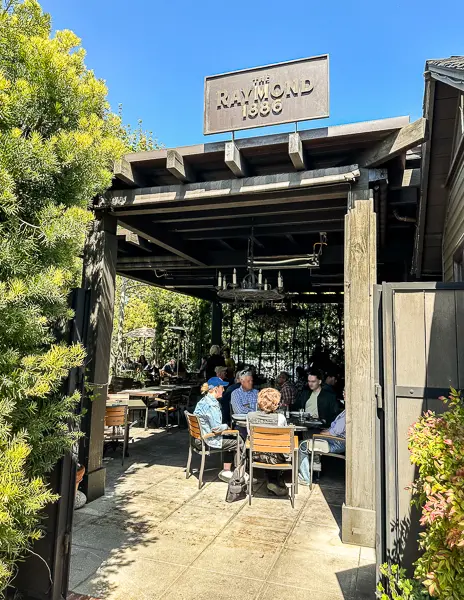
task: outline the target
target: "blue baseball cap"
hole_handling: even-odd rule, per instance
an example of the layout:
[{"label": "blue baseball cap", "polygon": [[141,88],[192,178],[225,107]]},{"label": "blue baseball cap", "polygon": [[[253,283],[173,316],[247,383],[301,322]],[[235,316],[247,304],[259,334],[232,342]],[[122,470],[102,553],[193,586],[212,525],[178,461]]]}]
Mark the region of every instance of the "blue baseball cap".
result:
[{"label": "blue baseball cap", "polygon": [[221,378],[217,377],[213,377],[208,380],[207,384],[209,389],[213,389],[214,387],[221,386],[225,387],[229,385],[228,381],[223,381]]}]

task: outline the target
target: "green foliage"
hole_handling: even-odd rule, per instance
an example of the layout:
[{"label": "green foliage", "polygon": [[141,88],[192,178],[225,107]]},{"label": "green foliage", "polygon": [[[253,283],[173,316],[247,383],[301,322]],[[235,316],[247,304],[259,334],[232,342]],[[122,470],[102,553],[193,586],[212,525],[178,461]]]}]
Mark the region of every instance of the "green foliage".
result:
[{"label": "green foliage", "polygon": [[387,582],[389,594],[383,584],[379,583],[377,587],[377,597],[381,600],[422,600],[420,599],[431,598],[421,584],[416,580],[407,578],[405,570],[396,565],[389,565],[385,564],[380,567],[380,572]]},{"label": "green foliage", "polygon": [[0,596],[14,570],[14,564],[40,535],[40,510],[53,499],[44,482],[45,476],[64,452],[69,451],[77,439],[75,411],[79,396],[66,397],[61,388],[70,369],[82,363],[84,354],[80,346],[71,347],[58,343],[57,335],[65,329],[70,313],[67,300],[70,288],[78,282],[82,268],[80,259],[87,226],[93,215],[88,209],[93,197],[103,192],[111,184],[113,163],[125,149],[120,119],[109,112],[104,82],[96,78],[84,63],[85,53],[78,38],[71,31],[61,31],[51,36],[51,21],[35,0],[1,0],[0,6],[0,438]]},{"label": "green foliage", "polygon": [[414,500],[422,512],[421,523],[426,529],[420,535],[420,547],[423,553],[416,564],[415,575],[428,590],[431,596],[440,598],[457,600],[461,598],[464,587],[464,404],[459,392],[451,388],[449,399],[441,398],[448,405],[448,409],[444,414],[439,416],[429,410],[409,430],[409,449],[411,453],[411,462],[418,467],[418,476],[413,486]]}]

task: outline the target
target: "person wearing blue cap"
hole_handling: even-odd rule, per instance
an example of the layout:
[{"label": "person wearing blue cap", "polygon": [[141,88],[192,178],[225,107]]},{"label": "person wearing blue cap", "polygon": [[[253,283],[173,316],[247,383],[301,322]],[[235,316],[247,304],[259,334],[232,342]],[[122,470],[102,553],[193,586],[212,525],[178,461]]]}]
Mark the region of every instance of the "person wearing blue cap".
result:
[{"label": "person wearing blue cap", "polygon": [[[218,377],[212,377],[206,382],[202,388],[202,392],[206,392],[195,408],[194,413],[199,418],[202,432],[203,435],[213,433],[214,437],[207,438],[205,441],[211,448],[222,449],[224,453],[224,460],[223,469],[219,475],[220,480],[227,482],[231,479],[233,458],[237,450],[237,442],[240,446],[240,455],[243,449],[243,440],[235,435],[232,437],[224,437],[229,429],[228,425],[222,422],[222,415],[221,406],[219,400],[222,396],[224,389],[229,383]],[[201,448],[201,440],[195,440],[199,445]]]}]

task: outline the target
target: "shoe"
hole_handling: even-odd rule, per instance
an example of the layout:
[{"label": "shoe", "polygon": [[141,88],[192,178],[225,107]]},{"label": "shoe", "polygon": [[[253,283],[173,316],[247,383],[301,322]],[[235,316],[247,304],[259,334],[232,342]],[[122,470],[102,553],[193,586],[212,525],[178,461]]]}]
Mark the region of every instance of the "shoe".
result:
[{"label": "shoe", "polygon": [[314,458],[313,469],[314,472],[321,472],[322,466],[320,454],[315,454]]},{"label": "shoe", "polygon": [[[247,473],[245,473],[245,480],[247,484],[249,480],[249,474]],[[252,480],[253,485],[257,485],[258,481],[257,478],[253,477],[253,482]]]},{"label": "shoe", "polygon": [[281,487],[275,483],[270,482],[272,483],[267,483],[267,490],[273,494],[280,497],[283,497],[288,495],[288,489],[286,486],[285,488]]},{"label": "shoe", "polygon": [[298,484],[304,486],[310,486],[311,484],[299,476],[298,479]]},{"label": "shoe", "polygon": [[219,474],[218,476],[220,480],[226,483],[230,483],[229,482],[232,478],[233,474],[231,470],[222,470]]}]

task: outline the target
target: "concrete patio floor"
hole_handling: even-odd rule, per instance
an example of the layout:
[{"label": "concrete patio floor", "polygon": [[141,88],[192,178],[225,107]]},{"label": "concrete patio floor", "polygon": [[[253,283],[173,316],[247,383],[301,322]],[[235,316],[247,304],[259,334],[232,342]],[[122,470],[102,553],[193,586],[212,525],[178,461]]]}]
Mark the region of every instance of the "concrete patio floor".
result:
[{"label": "concrete patio floor", "polygon": [[75,512],[73,539],[70,590],[76,593],[117,600],[163,599],[168,600],[255,599],[278,600],[364,600],[375,598],[375,558],[372,550],[342,544],[339,533],[344,492],[343,474],[338,470],[338,476],[324,476],[313,490],[300,486],[294,510],[289,500],[269,497],[263,482],[258,483],[251,507],[246,500],[230,504],[225,502],[226,485],[217,479],[218,456],[209,458],[203,489],[199,490],[196,475],[186,480],[187,433],[181,430],[168,435],[161,431],[133,429],[139,439],[129,447],[131,455],[122,468],[119,449],[107,461],[107,495]]}]

